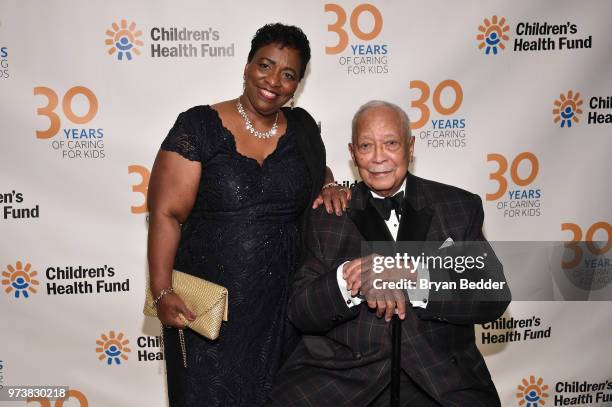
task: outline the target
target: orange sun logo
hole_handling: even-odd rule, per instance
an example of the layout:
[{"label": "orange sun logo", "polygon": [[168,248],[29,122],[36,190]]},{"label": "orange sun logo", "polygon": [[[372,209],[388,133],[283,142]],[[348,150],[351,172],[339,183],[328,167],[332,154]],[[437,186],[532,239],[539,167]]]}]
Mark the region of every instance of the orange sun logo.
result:
[{"label": "orange sun logo", "polygon": [[572,90],[568,90],[567,95],[560,93],[560,98],[554,101],[554,107],[553,111],[554,119],[554,123],[561,122],[560,127],[562,128],[566,126],[571,128],[572,122],[579,123],[579,117],[583,112],[580,108],[584,101],[580,98],[580,94],[578,91],[575,95]]},{"label": "orange sun logo", "polygon": [[107,38],[104,43],[111,46],[108,50],[108,54],[112,55],[117,52],[117,60],[123,60],[124,54],[128,60],[132,60],[132,53],[140,55],[139,47],[144,45],[142,41],[138,39],[142,34],[141,30],[136,31],[136,24],[133,22],[130,23],[129,28],[126,20],[122,18],[120,26],[116,23],[112,23],[112,29],[107,29],[106,34]]},{"label": "orange sun logo", "polygon": [[96,347],[96,352],[99,353],[99,360],[106,360],[107,365],[112,365],[113,361],[119,366],[121,363],[121,359],[127,361],[129,357],[125,354],[132,351],[127,345],[129,344],[129,339],[123,339],[124,337],[123,332],[116,336],[115,331],[110,331],[108,337],[105,333],[101,335],[100,339],[96,340],[96,344],[100,346]]},{"label": "orange sun logo", "polygon": [[488,55],[492,52],[496,56],[499,47],[502,51],[505,47],[504,41],[508,41],[509,37],[505,33],[511,28],[506,23],[505,16],[498,20],[498,16],[494,15],[490,22],[488,18],[484,18],[484,25],[480,25],[477,29],[481,32],[476,37],[478,41],[480,41],[478,48],[482,49],[486,47],[485,54]]},{"label": "orange sun logo", "polygon": [[2,285],[7,286],[4,291],[8,294],[14,291],[14,298],[20,298],[18,297],[29,298],[30,293],[35,294],[37,291],[35,286],[39,285],[39,281],[34,278],[38,273],[34,270],[30,271],[32,267],[30,263],[26,263],[24,267],[21,261],[17,261],[15,265],[7,265],[6,269],[2,273],[3,278],[2,281]]},{"label": "orange sun logo", "polygon": [[536,407],[545,405],[545,399],[549,397],[549,394],[545,392],[548,390],[548,385],[543,384],[543,380],[540,376],[536,382],[535,376],[531,375],[528,382],[524,377],[521,382],[522,384],[517,387],[520,392],[516,393],[517,400],[519,399],[518,405],[528,407]]}]

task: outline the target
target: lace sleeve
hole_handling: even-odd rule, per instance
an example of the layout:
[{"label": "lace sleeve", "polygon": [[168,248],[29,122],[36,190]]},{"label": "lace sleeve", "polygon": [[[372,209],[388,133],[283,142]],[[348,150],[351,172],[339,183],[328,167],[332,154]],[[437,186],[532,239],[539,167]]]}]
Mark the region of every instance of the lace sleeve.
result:
[{"label": "lace sleeve", "polygon": [[202,149],[202,142],[203,134],[195,127],[193,122],[189,117],[191,110],[180,114],[175,123],[162,143],[161,150],[175,152],[187,159],[193,161],[201,161]]}]

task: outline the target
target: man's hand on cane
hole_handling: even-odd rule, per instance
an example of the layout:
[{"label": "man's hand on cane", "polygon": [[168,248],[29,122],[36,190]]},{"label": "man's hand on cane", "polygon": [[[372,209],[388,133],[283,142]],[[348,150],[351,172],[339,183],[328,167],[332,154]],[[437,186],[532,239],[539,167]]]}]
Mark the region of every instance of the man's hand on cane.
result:
[{"label": "man's hand on cane", "polygon": [[411,269],[385,268],[379,273],[374,272],[373,262],[375,257],[380,255],[373,254],[368,256],[355,259],[347,263],[343,267],[343,277],[347,283],[347,287],[353,296],[355,296],[361,293],[365,296],[369,307],[376,310],[376,315],[380,318],[384,316],[386,321],[390,321],[395,312],[401,320],[405,319],[406,305],[407,300],[404,289],[392,289],[387,286],[383,287],[383,283],[387,282],[398,283],[404,279],[414,279],[414,273],[411,273]]}]

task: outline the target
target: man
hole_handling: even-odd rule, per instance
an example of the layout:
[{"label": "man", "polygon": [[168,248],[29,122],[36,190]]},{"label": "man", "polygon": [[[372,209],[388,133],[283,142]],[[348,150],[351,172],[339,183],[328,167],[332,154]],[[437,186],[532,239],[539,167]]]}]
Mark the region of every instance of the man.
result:
[{"label": "man", "polygon": [[[390,395],[391,337],[389,321],[395,311],[401,320],[401,406],[499,406],[500,401],[484,361],[475,344],[473,324],[495,320],[504,312],[510,300],[501,266],[482,234],[483,210],[479,196],[454,187],[419,178],[409,173],[408,169],[414,146],[407,115],[396,105],[380,101],[372,101],[361,107],[353,119],[350,153],[363,181],[354,186],[347,214],[341,217],[329,215],[322,210],[314,211],[307,231],[304,263],[295,276],[289,306],[289,318],[304,334],[303,339],[278,374],[271,396],[271,406],[388,406]],[[498,284],[502,289],[438,291],[431,289],[407,291],[408,303],[393,290],[394,296],[366,295],[365,302],[358,294],[364,292],[373,257],[361,251],[363,241],[423,241],[423,251],[431,254],[457,256],[461,242],[476,242],[467,246],[473,255],[486,253],[485,267],[477,273],[465,272],[460,274],[446,267],[412,268],[411,280],[456,281],[460,278],[471,280],[484,278]]]}]

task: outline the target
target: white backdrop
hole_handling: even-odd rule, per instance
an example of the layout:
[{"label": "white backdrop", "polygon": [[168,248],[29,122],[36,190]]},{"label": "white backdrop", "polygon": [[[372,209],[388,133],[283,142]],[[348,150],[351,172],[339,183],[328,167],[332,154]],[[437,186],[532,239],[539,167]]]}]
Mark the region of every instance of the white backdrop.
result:
[{"label": "white backdrop", "polygon": [[[612,149],[612,27],[612,3],[605,1],[434,1],[318,2],[108,1],[104,2],[7,0],[0,3],[0,81],[3,131],[0,140],[0,262],[1,284],[0,385],[68,385],[74,392],[64,406],[166,405],[164,363],[158,360],[157,323],[142,316],[146,265],[147,215],[143,209],[148,173],[159,145],[178,114],[192,106],[238,97],[242,89],[242,72],[253,33],[263,24],[278,21],[301,26],[311,41],[312,60],[296,101],[321,122],[330,165],[338,181],[352,181],[355,175],[347,151],[352,114],[369,99],[387,99],[408,110],[416,139],[414,174],[472,190],[484,199],[488,240],[610,240],[612,197],[609,156]],[[477,338],[505,406],[526,405],[524,394],[533,389],[541,393],[532,406],[561,405],[565,398],[577,405],[612,405],[612,356],[608,349],[612,325],[606,302],[565,302],[557,290],[554,302],[514,302],[499,323],[518,320],[519,327],[476,327]],[[609,298],[612,265],[603,261],[589,265],[603,286],[590,297]],[[161,30],[172,31],[198,31],[197,39],[172,41],[159,38]],[[521,340],[493,344],[482,339],[507,332],[518,332]],[[568,386],[573,382],[599,385],[595,390]],[[543,333],[525,338],[526,323]],[[167,56],[182,46],[191,52],[184,56]],[[116,358],[105,353],[113,343],[117,347]],[[61,402],[29,402],[61,407]]]}]

